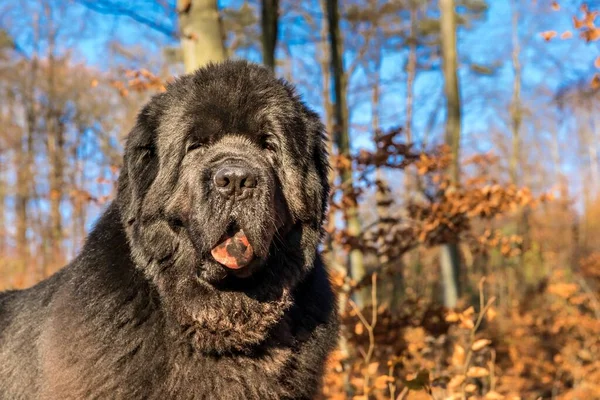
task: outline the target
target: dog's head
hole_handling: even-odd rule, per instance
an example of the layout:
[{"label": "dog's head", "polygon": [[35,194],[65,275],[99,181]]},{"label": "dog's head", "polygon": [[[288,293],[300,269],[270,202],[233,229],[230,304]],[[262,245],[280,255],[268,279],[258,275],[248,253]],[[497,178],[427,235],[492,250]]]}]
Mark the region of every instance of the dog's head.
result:
[{"label": "dog's head", "polygon": [[[220,330],[207,319],[219,320],[219,306],[228,314],[227,308],[254,307],[263,313],[263,324],[273,325],[289,303],[289,292],[312,266],[320,239],[328,194],[328,170],[323,127],[317,116],[302,103],[290,85],[275,78],[266,68],[240,61],[230,61],[205,67],[170,84],[165,92],[154,97],[138,116],[137,124],[127,138],[124,167],[119,180],[118,201],[135,262],[155,284],[163,300],[194,335],[206,340],[200,330]],[[235,330],[256,322],[240,314],[236,317],[229,314],[225,328]],[[231,343],[213,343],[206,349],[220,351],[231,349]],[[238,301],[240,305],[222,304],[228,301]]]}]

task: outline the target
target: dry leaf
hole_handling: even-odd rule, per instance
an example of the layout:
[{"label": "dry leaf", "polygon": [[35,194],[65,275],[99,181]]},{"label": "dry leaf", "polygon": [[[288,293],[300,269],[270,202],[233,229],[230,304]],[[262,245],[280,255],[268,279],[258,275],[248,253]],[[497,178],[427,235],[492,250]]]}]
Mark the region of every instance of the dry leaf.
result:
[{"label": "dry leaf", "polygon": [[569,39],[571,39],[573,37],[573,33],[570,31],[566,31],[561,34],[560,38],[564,40]]},{"label": "dry leaf", "polygon": [[540,34],[545,41],[549,41],[557,36],[557,32],[555,31],[545,31]]},{"label": "dry leaf", "polygon": [[489,307],[486,313],[486,317],[488,321],[489,322],[493,321],[496,318],[497,314],[497,313],[494,307]]},{"label": "dry leaf", "polygon": [[469,393],[475,392],[477,389],[477,385],[473,384],[467,384],[465,387],[465,391]]},{"label": "dry leaf", "polygon": [[595,60],[594,65],[596,68],[600,68],[600,56],[598,56]]},{"label": "dry leaf", "polygon": [[459,315],[455,312],[451,311],[446,315],[445,320],[448,322],[458,322],[460,318],[459,319]]},{"label": "dry leaf", "polygon": [[459,375],[452,377],[448,383],[448,387],[451,389],[454,389],[459,387],[465,381],[466,377],[463,375]]},{"label": "dry leaf", "polygon": [[473,306],[470,306],[470,307],[463,311],[462,314],[463,317],[468,318],[472,317],[475,313],[475,310]]},{"label": "dry leaf", "polygon": [[393,378],[387,375],[381,375],[375,379],[374,386],[378,389],[386,389],[389,382],[390,383],[394,381],[394,379]]},{"label": "dry leaf", "polygon": [[469,318],[461,318],[461,322],[459,326],[461,328],[470,330],[474,328],[474,322]]},{"label": "dry leaf", "polygon": [[453,366],[459,367],[463,365],[465,360],[466,353],[464,348],[461,346],[457,344],[454,345],[454,350],[452,356],[451,362]]},{"label": "dry leaf", "polygon": [[353,386],[357,388],[361,388],[363,387],[365,382],[363,378],[361,377],[354,377],[350,379],[350,384]]},{"label": "dry leaf", "polygon": [[362,335],[364,331],[364,327],[362,323],[360,322],[358,322],[355,326],[355,327],[354,331],[356,335]]},{"label": "dry leaf", "polygon": [[475,341],[472,346],[472,350],[475,352],[480,350],[491,344],[491,340],[485,339],[480,339],[476,341]]},{"label": "dry leaf", "polygon": [[484,377],[489,375],[489,371],[485,368],[481,367],[470,367],[468,371],[467,372],[467,376],[470,377],[475,378],[479,378]]},{"label": "dry leaf", "polygon": [[502,400],[506,397],[495,391],[490,391],[485,395],[485,399],[490,400]]},{"label": "dry leaf", "polygon": [[592,80],[591,85],[592,88],[595,89],[599,89],[600,87],[600,75],[596,74]]},{"label": "dry leaf", "polygon": [[367,374],[372,376],[376,374],[378,370],[379,366],[379,362],[374,362],[370,364],[369,364],[367,368]]},{"label": "dry leaf", "polygon": [[553,11],[556,11],[560,10],[560,6],[558,2],[556,1],[554,1],[551,3],[551,7]]}]

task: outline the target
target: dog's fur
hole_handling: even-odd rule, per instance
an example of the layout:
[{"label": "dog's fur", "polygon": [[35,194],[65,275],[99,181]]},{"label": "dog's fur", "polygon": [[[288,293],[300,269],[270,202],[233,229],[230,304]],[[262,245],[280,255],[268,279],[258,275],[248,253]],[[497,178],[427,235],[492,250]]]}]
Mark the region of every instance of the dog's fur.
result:
[{"label": "dog's fur", "polygon": [[[170,84],[165,92],[155,96],[138,116],[137,124],[129,134],[116,198],[94,227],[78,257],[55,275],[28,290],[0,293],[0,399],[309,399],[318,392],[326,358],[337,341],[337,321],[334,296],[318,251],[328,195],[328,167],[323,126],[316,115],[301,102],[292,88],[262,67],[240,61],[231,61],[203,68]],[[245,232],[254,249],[256,260],[240,271],[229,270],[211,257],[211,250],[232,224]],[[212,177],[221,164],[232,161],[252,170],[260,182],[250,197],[231,199],[216,195]]]}]

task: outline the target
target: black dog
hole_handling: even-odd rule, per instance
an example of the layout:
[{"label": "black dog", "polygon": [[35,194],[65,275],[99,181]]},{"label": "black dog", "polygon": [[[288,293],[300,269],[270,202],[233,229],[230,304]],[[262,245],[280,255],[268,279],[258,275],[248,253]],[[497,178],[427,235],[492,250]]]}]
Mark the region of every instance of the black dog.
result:
[{"label": "black dog", "polygon": [[208,66],[169,85],[167,91],[155,96],[139,115],[137,123],[129,135],[116,198],[93,229],[80,255],[64,269],[31,289],[0,294],[0,399],[309,399],[318,393],[325,361],[337,340],[337,318],[334,295],[318,252],[329,189],[327,180],[328,166],[323,127],[317,116],[299,100],[292,87],[258,66],[239,61]]}]

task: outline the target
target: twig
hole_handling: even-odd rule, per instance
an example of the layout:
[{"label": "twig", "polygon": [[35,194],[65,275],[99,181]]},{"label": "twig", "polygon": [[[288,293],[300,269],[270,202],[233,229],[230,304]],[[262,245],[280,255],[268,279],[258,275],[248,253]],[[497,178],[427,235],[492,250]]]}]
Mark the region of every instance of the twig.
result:
[{"label": "twig", "polygon": [[354,301],[349,300],[349,304],[356,313],[362,324],[364,325],[369,337],[369,346],[366,354],[360,349],[365,366],[363,390],[363,394],[367,395],[369,391],[369,382],[370,378],[368,369],[375,347],[374,329],[377,322],[377,275],[376,273],[372,275],[372,288],[371,292],[372,298],[372,311],[371,322],[369,323]]}]

